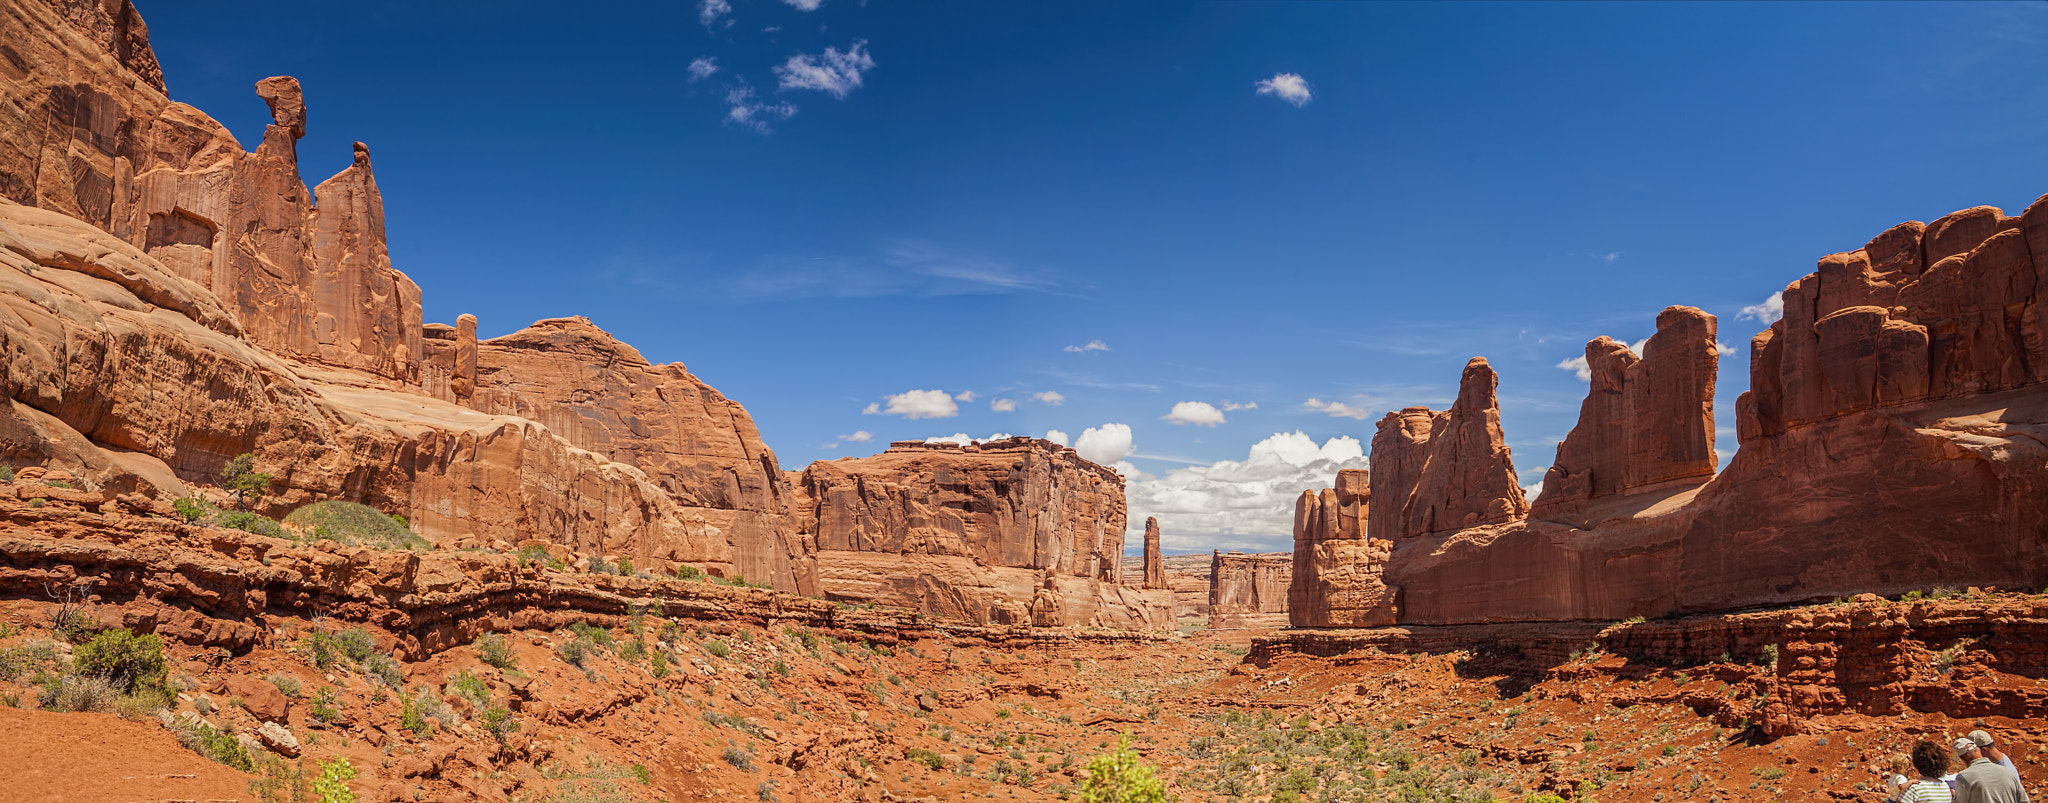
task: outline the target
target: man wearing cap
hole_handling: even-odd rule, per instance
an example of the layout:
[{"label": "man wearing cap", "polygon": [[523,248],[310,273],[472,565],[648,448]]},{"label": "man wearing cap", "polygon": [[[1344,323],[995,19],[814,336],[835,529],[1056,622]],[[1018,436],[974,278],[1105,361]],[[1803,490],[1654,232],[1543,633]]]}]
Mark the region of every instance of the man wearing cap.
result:
[{"label": "man wearing cap", "polygon": [[1995,743],[1992,737],[1986,730],[1972,730],[1967,736],[1978,745],[1986,757],[2018,775],[2016,767],[2013,763],[2009,754],[2003,751]]},{"label": "man wearing cap", "polygon": [[1956,741],[1953,747],[1955,753],[1967,766],[1954,777],[1954,803],[2030,803],[2017,774],[1986,757],[1974,739],[1966,737]]}]

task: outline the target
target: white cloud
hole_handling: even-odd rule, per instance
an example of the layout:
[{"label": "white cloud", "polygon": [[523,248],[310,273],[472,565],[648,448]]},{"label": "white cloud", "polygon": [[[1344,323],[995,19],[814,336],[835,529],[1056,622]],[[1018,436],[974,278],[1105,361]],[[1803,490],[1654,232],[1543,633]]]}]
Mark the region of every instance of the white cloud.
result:
[{"label": "white cloud", "polygon": [[1611,252],[1606,254],[1600,255],[1600,259],[1605,263],[1610,265],[1617,261],[1621,254],[1621,252]]},{"label": "white cloud", "polygon": [[862,410],[862,414],[867,415],[874,415],[880,413],[880,407],[879,403],[871,403]]},{"label": "white cloud", "polygon": [[886,409],[873,402],[863,410],[863,414],[877,414],[900,415],[913,419],[952,417],[958,415],[958,406],[952,396],[941,390],[911,390],[903,393],[885,396]]},{"label": "white cloud", "polygon": [[1064,347],[1062,351],[1077,353],[1093,351],[1106,351],[1111,350],[1103,340],[1095,339],[1086,344],[1081,346],[1069,345]]},{"label": "white cloud", "polygon": [[1718,354],[1723,357],[1731,356],[1735,354],[1736,350],[1732,347],[1722,342],[1716,341],[1715,348]]},{"label": "white cloud", "polygon": [[1074,447],[1082,458],[1104,465],[1111,465],[1136,453],[1132,441],[1132,430],[1128,425],[1117,423],[1108,423],[1101,426],[1084,430],[1074,442]]},{"label": "white cloud", "polygon": [[1590,381],[1591,377],[1590,365],[1588,360],[1583,354],[1560,362],[1554,367],[1573,372],[1580,381]]},{"label": "white cloud", "polygon": [[1338,470],[1368,467],[1362,442],[1347,436],[1333,437],[1320,446],[1301,431],[1277,433],[1249,447],[1247,459],[1170,470],[1162,477],[1132,481],[1127,490],[1131,520],[1140,531],[1147,516],[1156,516],[1175,524],[1164,540],[1175,551],[1239,548],[1281,550],[1291,548],[1293,511],[1296,498],[1305,490],[1331,487]]},{"label": "white cloud", "polygon": [[715,57],[700,57],[693,60],[687,67],[688,80],[693,83],[707,78],[720,71]]},{"label": "white cloud", "polygon": [[1338,401],[1325,401],[1312,397],[1305,402],[1303,406],[1306,410],[1325,413],[1333,417],[1340,417],[1361,420],[1368,418],[1372,413],[1368,410],[1356,407]]},{"label": "white cloud", "polygon": [[836,442],[830,442],[822,445],[820,448],[829,450],[838,448],[840,444]]},{"label": "white cloud", "polygon": [[1194,401],[1185,401],[1176,403],[1168,414],[1161,418],[1172,423],[1212,427],[1227,422],[1223,412],[1206,402]]},{"label": "white cloud", "polygon": [[708,28],[721,17],[731,12],[732,8],[728,0],[699,0],[698,9],[700,23]]},{"label": "white cloud", "polygon": [[977,394],[970,390],[955,395],[955,399],[960,402],[973,402],[977,398]]},{"label": "white cloud", "polygon": [[874,67],[875,63],[865,49],[866,40],[855,40],[848,50],[843,52],[829,46],[821,55],[799,54],[792,56],[783,64],[773,67],[781,89],[805,89],[822,91],[841,99],[862,86],[863,74]]},{"label": "white cloud", "polygon": [[1783,300],[1781,294],[1773,294],[1761,303],[1756,305],[1745,306],[1738,313],[1737,319],[1754,319],[1767,326],[1777,321],[1783,317]]},{"label": "white cloud", "polygon": [[839,440],[854,442],[868,442],[873,438],[872,433],[864,430],[854,432],[850,435],[843,435],[839,436]]},{"label": "white cloud", "polygon": [[1544,484],[1542,480],[1537,481],[1537,482],[1522,488],[1527,499],[1532,502],[1540,497]]},{"label": "white cloud", "polygon": [[758,102],[754,98],[754,89],[750,86],[742,84],[728,90],[727,99],[730,109],[724,121],[728,124],[738,124],[764,134],[772,131],[769,122],[790,119],[798,110],[791,103],[781,102],[771,104]]},{"label": "white cloud", "polygon": [[1225,400],[1220,406],[1222,410],[1229,412],[1243,410],[1254,410],[1259,408],[1256,402],[1250,402],[1239,404]]},{"label": "white cloud", "polygon": [[1047,391],[1034,394],[1033,398],[1043,403],[1054,406],[1059,406],[1065,401],[1065,397],[1061,394],[1055,391]]},{"label": "white cloud", "polygon": [[990,404],[990,410],[997,412],[1014,412],[1017,408],[1017,404],[1016,400],[1007,398],[998,398],[992,400]]},{"label": "white cloud", "polygon": [[801,11],[808,12],[815,11],[823,5],[823,0],[783,0],[786,4]]},{"label": "white cloud", "polygon": [[1269,79],[1264,79],[1256,82],[1257,94],[1264,95],[1273,95],[1297,107],[1305,106],[1312,98],[1310,87],[1301,75],[1293,73],[1279,73]]},{"label": "white cloud", "polygon": [[1067,433],[1056,429],[1051,429],[1045,434],[1044,439],[1058,444],[1064,446],[1070,445],[1070,438]]},{"label": "white cloud", "polygon": [[998,432],[984,438],[971,438],[962,432],[947,436],[928,437],[923,440],[927,443],[952,443],[964,446],[976,442],[987,442],[1003,440],[1013,437],[1010,433]]}]

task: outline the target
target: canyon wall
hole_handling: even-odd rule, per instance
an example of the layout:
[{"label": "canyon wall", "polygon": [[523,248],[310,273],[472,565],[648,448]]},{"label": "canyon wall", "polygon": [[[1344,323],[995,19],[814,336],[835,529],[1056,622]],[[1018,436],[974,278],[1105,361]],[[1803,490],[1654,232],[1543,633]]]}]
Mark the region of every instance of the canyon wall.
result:
[{"label": "canyon wall", "polygon": [[655,366],[585,322],[549,321],[479,345],[473,316],[451,326],[422,323],[419,286],[394,267],[385,241],[384,210],[366,145],[357,143],[349,166],[309,191],[300,176],[296,148],[308,125],[307,101],[294,78],[266,78],[254,90],[272,114],[260,145],[248,152],[223,126],[195,108],[169,100],[140,16],[129,3],[21,0],[0,11],[0,315],[0,459],[69,470],[95,490],[164,502],[214,478],[229,457],[248,452],[278,483],[261,508],[275,514],[316,499],[343,497],[407,516],[419,533],[448,547],[550,541],[584,554],[627,557],[656,570],[683,562],[801,592],[814,589],[805,549],[788,517],[788,485],[745,411],[676,365]]},{"label": "canyon wall", "polygon": [[816,462],[802,472],[797,484],[796,514],[801,538],[814,546],[818,591],[832,599],[902,605],[975,622],[1020,623],[1036,618],[1020,602],[1056,599],[1065,624],[1162,629],[1173,627],[1172,591],[1132,589],[1121,585],[1126,519],[1122,477],[1112,470],[1084,460],[1071,449],[1044,440],[1015,438],[976,444],[897,442],[877,456]]},{"label": "canyon wall", "polygon": [[1212,551],[1209,592],[1210,629],[1275,627],[1288,625],[1289,592],[1293,560],[1289,553],[1248,554],[1236,551],[1227,552]]},{"label": "canyon wall", "polygon": [[[1738,452],[1716,476],[1712,402],[1718,364],[1715,320],[1696,308],[1667,308],[1641,357],[1606,337],[1587,345],[1590,391],[1533,507],[1525,505],[1498,424],[1491,373],[1480,359],[1467,366],[1458,401],[1449,412],[1412,408],[1388,415],[1374,439],[1364,541],[1389,547],[1341,553],[1330,545],[1352,543],[1333,493],[1303,498],[1296,524],[1295,623],[1323,627],[1626,618],[1963,586],[2034,588],[2048,581],[2048,335],[2048,197],[2014,217],[1988,206],[1894,227],[1856,251],[1828,256],[1783,292],[1785,316],[1751,340],[1751,387],[1737,399]],[[1377,619],[1345,618],[1328,599],[1347,593],[1384,597],[1391,590],[1396,603]]]}]

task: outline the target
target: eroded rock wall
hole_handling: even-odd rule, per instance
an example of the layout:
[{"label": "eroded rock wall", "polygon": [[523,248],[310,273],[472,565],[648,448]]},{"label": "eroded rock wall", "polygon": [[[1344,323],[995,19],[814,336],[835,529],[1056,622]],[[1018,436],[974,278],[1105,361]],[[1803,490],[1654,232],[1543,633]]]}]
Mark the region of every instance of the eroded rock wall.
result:
[{"label": "eroded rock wall", "polygon": [[[1372,504],[1372,474],[1369,470],[1348,469],[1339,471],[1335,488],[1306,491],[1297,499],[1294,533],[1295,546],[1288,575],[1286,611],[1291,625],[1306,627],[1365,627],[1392,623],[1399,589],[1386,586],[1381,575],[1392,542],[1369,538],[1366,524],[1375,520]],[[1401,433],[1398,416],[1390,416],[1396,423],[1391,427],[1383,421],[1382,432]]]},{"label": "eroded rock wall", "polygon": [[[1318,583],[1343,589],[1399,588],[1398,622],[1420,624],[1617,619],[1951,587],[2034,588],[2048,582],[2048,355],[2041,317],[2048,301],[2048,197],[2014,217],[1988,206],[1894,227],[1854,252],[1831,255],[1784,291],[1785,316],[1751,340],[1751,387],[1737,401],[1739,449],[1723,472],[1701,483],[1712,462],[1713,320],[1692,308],[1668,308],[1642,360],[1604,337],[1587,347],[1594,385],[1533,512],[1520,518],[1505,492],[1487,509],[1478,496],[1430,479],[1440,437],[1461,430],[1449,414],[1414,408],[1387,417],[1374,441],[1371,537],[1393,528],[1388,554],[1332,555],[1318,500],[1303,500],[1310,522],[1297,525],[1297,598]],[[1407,511],[1398,518],[1379,509],[1405,488]],[[1472,410],[1473,370],[1468,366],[1459,405]],[[1319,614],[1296,607],[1295,622],[1314,625]],[[1431,530],[1438,525],[1462,511],[1464,526]],[[1448,465],[1490,465],[1487,461],[1459,459]],[[1454,455],[1483,454],[1466,443]]]},{"label": "eroded rock wall", "polygon": [[1014,438],[968,446],[899,441],[877,456],[815,462],[800,475],[797,503],[800,532],[814,547],[820,593],[835,599],[896,604],[977,622],[1022,623],[1030,617],[1025,608],[1043,590],[1055,591],[1065,600],[1065,623],[1158,629],[1172,626],[1172,596],[1169,590],[1144,590],[1121,587],[1126,518],[1122,477],[1050,441]]},{"label": "eroded rock wall", "polygon": [[1210,627],[1215,629],[1284,626],[1288,623],[1289,591],[1293,565],[1292,555],[1288,553],[1248,553],[1212,551],[1209,594]]}]

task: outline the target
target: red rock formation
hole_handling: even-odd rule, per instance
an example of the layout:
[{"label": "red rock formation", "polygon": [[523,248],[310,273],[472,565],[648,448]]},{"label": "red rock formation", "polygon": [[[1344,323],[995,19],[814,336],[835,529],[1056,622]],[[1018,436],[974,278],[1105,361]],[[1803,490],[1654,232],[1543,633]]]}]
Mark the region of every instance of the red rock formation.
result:
[{"label": "red rock formation", "polygon": [[[1335,488],[1304,492],[1298,500],[1294,530],[1295,542],[1285,608],[1291,625],[1307,627],[1361,627],[1391,624],[1394,620],[1394,602],[1400,591],[1382,583],[1382,569],[1392,544],[1388,540],[1373,538],[1358,524],[1375,519],[1371,506],[1372,475],[1366,470],[1348,469],[1339,471]],[[1391,427],[1383,420],[1381,433],[1400,432],[1398,422]]]},{"label": "red rock formation", "polygon": [[1294,558],[1288,553],[1248,554],[1236,551],[1227,552],[1212,551],[1209,594],[1210,628],[1215,629],[1238,629],[1252,627],[1274,627],[1288,625],[1289,592]]},{"label": "red rock formation", "polygon": [[521,331],[475,344],[475,389],[466,406],[480,411],[535,420],[571,444],[640,470],[691,515],[725,533],[733,546],[732,562],[743,577],[815,594],[806,552],[789,517],[790,492],[773,452],[766,447],[746,410],[696,378],[680,363],[655,366],[585,318],[544,319]]},{"label": "red rock formation", "polygon": [[[1420,536],[1411,526],[1386,557],[1325,558],[1315,537],[1302,540],[1297,572],[1327,582],[1335,568],[1356,571],[1343,588],[1400,588],[1399,622],[1416,624],[1607,619],[1823,600],[1865,592],[1888,594],[1944,586],[2040,587],[2048,577],[2048,405],[2048,340],[2039,321],[2048,258],[2048,198],[2016,218],[1989,207],[1964,210],[1927,225],[1902,223],[1853,253],[1831,255],[1785,291],[1785,317],[1752,340],[1752,387],[1738,402],[1740,449],[1723,472],[1702,486],[1692,482],[1712,453],[1703,447],[1711,387],[1711,319],[1679,307],[1660,319],[1659,345],[1639,364],[1599,340],[1589,350],[1596,384],[1552,475],[1570,510],[1546,497],[1536,519],[1494,521]],[[1438,424],[1427,441],[1407,437],[1392,417],[1375,440],[1375,465],[1410,466],[1416,451],[1434,458],[1445,427]],[[1665,361],[1665,336],[1681,346],[1666,382],[1631,404],[1631,383]],[[1647,452],[1627,445],[1644,430],[1653,435]],[[1617,471],[1623,479],[1611,487],[1600,476]],[[1376,470],[1374,498],[1386,495]]]},{"label": "red rock formation", "polygon": [[1165,569],[1160,550],[1160,529],[1155,517],[1147,517],[1143,550],[1143,589],[1168,589]]},{"label": "red rock formation", "polygon": [[1126,518],[1122,477],[1050,441],[1014,438],[967,446],[900,441],[879,455],[814,463],[801,474],[797,507],[802,534],[814,543],[819,590],[830,598],[904,605],[940,615],[980,622],[1003,622],[1020,613],[1048,575],[1056,577],[1068,623],[1153,628],[1171,627],[1172,599],[1169,591],[1142,591],[1119,587]]},{"label": "red rock formation", "polygon": [[1713,395],[1718,362],[1715,318],[1695,308],[1673,306],[1658,315],[1658,330],[1645,345],[1645,356],[1640,359],[1625,346],[1603,335],[1585,347],[1592,382],[1577,425],[1559,446],[1556,461],[1547,474],[1535,509],[1538,516],[1558,514],[1562,505],[1672,481],[1702,484],[1711,478],[1718,465],[1713,443]]},{"label": "red rock formation", "polygon": [[1521,518],[1529,508],[1514,473],[1511,455],[1500,428],[1495,374],[1484,358],[1474,357],[1465,368],[1457,400],[1450,410],[1439,414],[1416,406],[1382,418],[1372,446],[1372,495],[1382,512],[1369,516],[1369,531],[1376,537],[1396,539]]}]

